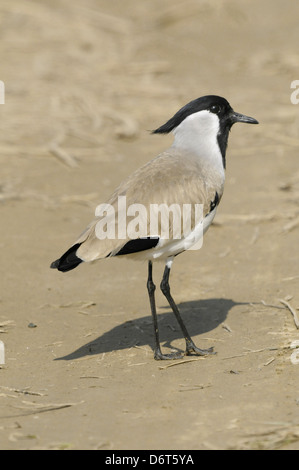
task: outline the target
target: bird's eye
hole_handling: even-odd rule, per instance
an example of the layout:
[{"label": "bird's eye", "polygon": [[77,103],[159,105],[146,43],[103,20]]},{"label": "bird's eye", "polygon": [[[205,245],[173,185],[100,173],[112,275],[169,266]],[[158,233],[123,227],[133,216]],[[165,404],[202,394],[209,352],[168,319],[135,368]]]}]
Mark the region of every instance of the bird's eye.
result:
[{"label": "bird's eye", "polygon": [[219,114],[221,111],[221,106],[219,105],[212,105],[210,109],[211,112],[217,114]]}]

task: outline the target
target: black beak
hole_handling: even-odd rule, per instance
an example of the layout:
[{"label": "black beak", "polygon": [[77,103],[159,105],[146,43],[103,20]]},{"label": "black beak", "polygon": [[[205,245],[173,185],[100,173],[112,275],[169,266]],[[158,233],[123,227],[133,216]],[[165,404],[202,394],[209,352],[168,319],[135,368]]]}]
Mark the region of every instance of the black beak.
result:
[{"label": "black beak", "polygon": [[237,122],[247,123],[254,124],[258,124],[258,121],[255,119],[251,117],[232,111],[231,116],[230,114],[231,123],[233,124]]}]

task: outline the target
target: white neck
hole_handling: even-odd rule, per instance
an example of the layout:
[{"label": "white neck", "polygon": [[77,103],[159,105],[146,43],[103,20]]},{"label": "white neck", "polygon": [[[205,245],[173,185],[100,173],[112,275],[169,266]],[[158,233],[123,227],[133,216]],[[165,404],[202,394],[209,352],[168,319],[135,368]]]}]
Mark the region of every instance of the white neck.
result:
[{"label": "white neck", "polygon": [[205,166],[212,166],[215,170],[224,171],[223,166],[222,157],[217,139],[217,135],[219,131],[219,121],[218,116],[205,110],[190,115],[178,126],[174,129],[173,133],[175,138],[172,146],[189,154],[193,154],[196,158],[200,160],[201,164]]}]

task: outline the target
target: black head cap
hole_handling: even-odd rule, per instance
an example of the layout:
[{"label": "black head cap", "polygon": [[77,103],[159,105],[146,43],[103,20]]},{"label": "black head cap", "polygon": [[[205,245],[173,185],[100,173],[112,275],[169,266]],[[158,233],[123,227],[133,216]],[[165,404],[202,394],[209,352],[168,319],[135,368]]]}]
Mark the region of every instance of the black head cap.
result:
[{"label": "black head cap", "polygon": [[219,131],[217,137],[219,146],[223,159],[223,164],[225,168],[225,156],[229,132],[234,123],[239,122],[258,124],[258,121],[253,118],[235,112],[225,98],[214,95],[208,95],[196,99],[190,102],[183,107],[168,121],[164,125],[151,132],[154,134],[166,134],[170,132],[180,125],[188,116],[198,112],[206,110],[218,116],[219,120]]},{"label": "black head cap", "polygon": [[196,113],[200,111],[207,110],[218,115],[220,119],[228,114],[233,111],[230,105],[226,99],[215,95],[208,95],[196,99],[190,102],[183,107],[168,121],[164,125],[151,132],[154,134],[166,134],[170,132],[178,126],[190,115]]},{"label": "black head cap", "polygon": [[225,129],[230,129],[235,122],[241,122],[258,124],[258,122],[253,118],[234,112],[231,106],[225,98],[215,95],[206,95],[190,102],[183,107],[167,122],[152,132],[154,134],[166,134],[170,132],[180,125],[188,116],[201,111],[206,110],[218,115],[220,123],[220,133]]}]

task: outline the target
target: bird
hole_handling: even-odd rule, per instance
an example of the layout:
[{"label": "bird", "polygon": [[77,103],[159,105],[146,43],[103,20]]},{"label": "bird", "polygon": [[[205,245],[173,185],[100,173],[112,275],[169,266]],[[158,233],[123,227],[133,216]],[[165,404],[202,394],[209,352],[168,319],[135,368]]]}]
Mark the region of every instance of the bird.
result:
[{"label": "bird", "polygon": [[[204,234],[212,223],[223,194],[226,168],[226,154],[229,133],[234,123],[258,124],[257,119],[235,112],[226,99],[216,95],[206,95],[191,101],[176,112],[167,122],[151,132],[153,134],[173,134],[174,138],[171,146],[135,171],[122,182],[105,202],[97,207],[94,219],[66,252],[49,266],[63,272],[67,272],[75,268],[81,263],[113,257],[127,257],[133,259],[147,261],[148,267],[147,288],[154,329],[155,344],[153,348],[154,358],[158,360],[178,359],[186,355],[197,355],[202,356],[214,354],[213,347],[202,349],[196,346],[189,333],[171,293],[169,279],[172,266],[175,257],[201,243]],[[153,280],[153,265],[154,261],[162,261],[165,265],[160,287],[170,306],[182,331],[187,349],[183,352],[162,353],[160,341],[155,296],[156,285]],[[174,209],[168,220],[168,230],[162,230],[163,223],[156,214],[161,206]],[[153,230],[150,222],[141,210],[136,220],[136,207],[145,208],[145,213],[151,213],[158,218]],[[187,213],[186,220],[182,220],[182,213],[186,206],[193,208]],[[195,206],[201,208],[200,216],[195,217]],[[129,234],[126,230],[130,224],[133,228]],[[122,210],[125,202],[125,209],[131,208],[131,212]],[[141,232],[138,225],[144,225]],[[109,228],[112,236],[108,236]]]}]

